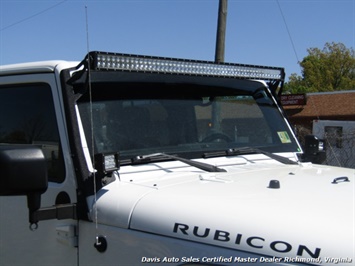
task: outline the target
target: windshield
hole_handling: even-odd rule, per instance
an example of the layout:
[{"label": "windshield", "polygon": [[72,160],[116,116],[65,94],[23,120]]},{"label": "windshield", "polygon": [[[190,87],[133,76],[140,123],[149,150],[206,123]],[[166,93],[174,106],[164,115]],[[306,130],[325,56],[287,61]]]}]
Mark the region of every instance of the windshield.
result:
[{"label": "windshield", "polygon": [[[258,88],[243,89],[223,87],[186,84],[136,83],[93,83],[92,88],[92,104],[86,94],[78,102],[79,109],[88,143],[91,139],[91,127],[93,131],[95,153],[119,152],[121,159],[128,159],[138,155],[153,153],[177,154],[184,157],[197,158],[208,152],[223,150],[245,146],[262,148],[271,152],[298,152],[298,145],[285,120],[272,100],[266,88],[260,82],[251,82],[257,84]],[[93,125],[89,124],[92,116]],[[91,105],[93,110],[90,115]]]}]

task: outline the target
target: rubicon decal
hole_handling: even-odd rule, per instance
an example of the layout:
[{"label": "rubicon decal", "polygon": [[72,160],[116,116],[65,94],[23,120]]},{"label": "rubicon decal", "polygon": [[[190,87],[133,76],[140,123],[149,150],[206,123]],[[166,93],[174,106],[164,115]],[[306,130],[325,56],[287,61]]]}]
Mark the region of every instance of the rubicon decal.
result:
[{"label": "rubicon decal", "polygon": [[180,235],[191,236],[198,238],[208,238],[214,241],[218,242],[222,242],[230,244],[241,245],[246,245],[252,248],[259,249],[264,249],[269,248],[275,252],[285,254],[292,252],[295,252],[297,256],[309,256],[312,258],[319,258],[321,254],[321,248],[310,248],[305,245],[299,244],[295,246],[285,241],[277,240],[271,241],[259,236],[246,236],[242,234],[238,233],[232,233],[227,231],[221,230],[213,230],[207,227],[191,226],[181,223],[175,223],[173,228],[173,232]]}]

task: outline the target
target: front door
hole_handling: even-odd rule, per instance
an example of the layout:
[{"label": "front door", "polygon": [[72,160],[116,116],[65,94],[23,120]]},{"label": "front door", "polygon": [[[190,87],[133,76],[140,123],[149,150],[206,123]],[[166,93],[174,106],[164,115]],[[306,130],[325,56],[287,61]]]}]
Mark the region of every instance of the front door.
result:
[{"label": "front door", "polygon": [[[54,75],[48,73],[32,75],[0,77],[0,144],[29,144],[41,147],[47,162],[49,183],[47,191],[41,197],[41,207],[50,207],[57,204],[76,203],[75,184],[70,159],[68,148],[65,137],[63,115],[60,111],[59,102]],[[28,218],[27,200],[25,196],[1,196],[0,201],[0,265],[77,265],[77,220],[54,220],[39,221],[37,229],[31,230]]]}]

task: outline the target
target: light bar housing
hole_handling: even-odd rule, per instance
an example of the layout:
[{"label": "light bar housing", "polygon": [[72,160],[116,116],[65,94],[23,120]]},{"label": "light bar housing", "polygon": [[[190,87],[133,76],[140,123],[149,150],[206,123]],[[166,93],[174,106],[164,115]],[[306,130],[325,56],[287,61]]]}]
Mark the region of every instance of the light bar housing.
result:
[{"label": "light bar housing", "polygon": [[275,67],[226,63],[216,63],[209,61],[204,61],[170,58],[147,56],[102,52],[89,52],[91,69],[96,70],[121,71],[135,72],[156,73],[199,76],[208,76],[232,78],[245,79],[252,79],[284,82],[284,68]]}]

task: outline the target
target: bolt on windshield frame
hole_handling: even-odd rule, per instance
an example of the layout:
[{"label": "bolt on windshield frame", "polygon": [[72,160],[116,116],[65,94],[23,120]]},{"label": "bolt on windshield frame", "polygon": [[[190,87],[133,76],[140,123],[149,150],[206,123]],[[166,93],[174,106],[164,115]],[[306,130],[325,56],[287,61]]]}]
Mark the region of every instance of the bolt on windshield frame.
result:
[{"label": "bolt on windshield frame", "polygon": [[[97,82],[92,84],[92,94],[94,117],[94,132],[96,151],[100,152],[119,151],[122,158],[128,158],[139,155],[159,152],[183,155],[189,157],[200,157],[203,153],[218,149],[236,148],[242,146],[264,147],[273,152],[295,152],[299,151],[298,143],[267,88],[262,83],[254,81],[244,81],[244,89],[237,89],[235,83],[232,88],[228,87],[202,85],[181,83],[143,82]],[[90,131],[86,118],[89,111],[88,96],[83,96],[78,102],[87,138]],[[245,86],[246,82],[250,86]]]}]

